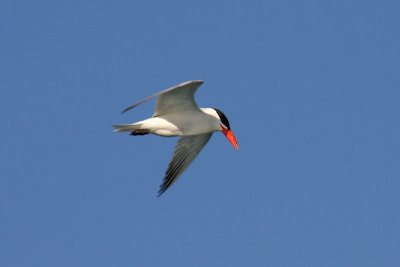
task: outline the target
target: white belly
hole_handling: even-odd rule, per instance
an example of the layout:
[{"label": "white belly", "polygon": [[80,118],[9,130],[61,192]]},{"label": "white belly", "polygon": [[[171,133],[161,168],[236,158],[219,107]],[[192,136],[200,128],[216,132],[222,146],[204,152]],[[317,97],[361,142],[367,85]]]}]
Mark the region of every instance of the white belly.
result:
[{"label": "white belly", "polygon": [[181,136],[196,135],[208,133],[220,130],[219,122],[213,117],[199,110],[199,112],[192,112],[188,114],[169,114],[158,117],[153,117],[146,120],[139,122],[143,125],[139,128],[146,129],[151,133],[162,136]]},{"label": "white belly", "polygon": [[146,120],[136,123],[141,125],[140,128],[148,130],[149,132],[150,133],[162,136],[178,136],[183,135],[181,131],[177,126],[170,122],[162,118],[158,117],[153,117],[155,118],[150,118]]}]

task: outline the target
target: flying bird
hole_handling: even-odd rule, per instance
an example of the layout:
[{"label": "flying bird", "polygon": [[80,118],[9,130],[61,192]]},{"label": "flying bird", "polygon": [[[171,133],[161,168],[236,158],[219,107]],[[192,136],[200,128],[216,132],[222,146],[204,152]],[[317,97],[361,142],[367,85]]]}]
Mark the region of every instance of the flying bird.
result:
[{"label": "flying bird", "polygon": [[172,157],[159,190],[158,196],[162,195],[177,179],[196,157],[209,140],[214,132],[221,131],[231,143],[235,149],[238,149],[238,144],[232,131],[228,120],[224,113],[218,109],[214,108],[199,108],[195,101],[194,96],[197,90],[204,82],[200,80],[194,80],[185,82],[152,95],[124,109],[122,113],[132,109],[143,103],[157,97],[157,99],[153,116],[144,120],[130,124],[113,125],[116,132],[130,132],[133,136],[140,135],[153,134],[167,137],[176,136],[180,136]]}]

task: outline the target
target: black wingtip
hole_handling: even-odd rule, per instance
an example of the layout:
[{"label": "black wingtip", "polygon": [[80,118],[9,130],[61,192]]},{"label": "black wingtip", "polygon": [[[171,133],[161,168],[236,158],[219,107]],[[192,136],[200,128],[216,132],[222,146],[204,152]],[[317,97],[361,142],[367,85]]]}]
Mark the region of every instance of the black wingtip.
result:
[{"label": "black wingtip", "polygon": [[157,194],[158,199],[164,192],[165,192],[167,188],[160,188]]},{"label": "black wingtip", "polygon": [[173,181],[173,179],[164,178],[164,180],[162,184],[161,183],[160,188],[158,192],[158,197],[159,197],[167,191],[171,185]]}]

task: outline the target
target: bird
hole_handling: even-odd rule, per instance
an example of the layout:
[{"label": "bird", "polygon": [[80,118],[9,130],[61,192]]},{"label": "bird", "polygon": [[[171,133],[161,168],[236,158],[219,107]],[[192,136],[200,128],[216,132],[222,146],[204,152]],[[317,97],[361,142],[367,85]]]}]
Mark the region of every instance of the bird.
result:
[{"label": "bird", "polygon": [[150,134],[166,137],[170,137],[179,136],[180,138],[176,144],[172,159],[170,161],[158,193],[160,197],[179,177],[193,161],[210,139],[214,132],[222,132],[233,146],[237,150],[239,147],[235,135],[231,129],[228,119],[222,111],[216,108],[199,108],[195,100],[195,94],[198,88],[203,84],[203,80],[191,80],[179,84],[149,96],[142,100],[131,105],[123,110],[122,114],[154,98],[157,98],[154,113],[150,118],[129,124],[124,124],[112,125],[116,132],[128,132],[134,136],[138,136]]}]

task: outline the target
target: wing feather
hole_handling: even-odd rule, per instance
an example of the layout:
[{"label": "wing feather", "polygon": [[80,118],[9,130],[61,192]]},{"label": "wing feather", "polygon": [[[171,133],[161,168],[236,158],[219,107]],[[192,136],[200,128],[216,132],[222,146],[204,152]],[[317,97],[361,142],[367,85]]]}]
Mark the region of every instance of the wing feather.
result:
[{"label": "wing feather", "polygon": [[155,112],[154,116],[157,116],[165,114],[174,112],[187,111],[193,109],[199,109],[194,99],[194,95],[196,91],[203,82],[204,81],[198,80],[188,81],[159,92],[147,97],[144,99],[131,105],[123,110],[122,113],[124,113],[154,98],[158,97],[157,102],[155,108]]},{"label": "wing feather", "polygon": [[180,138],[176,146],[173,156],[172,160],[170,162],[164,178],[159,190],[158,195],[159,196],[163,194],[177,179],[196,157],[207,143],[212,135],[212,132],[207,134],[198,135],[192,136],[185,136]]}]

